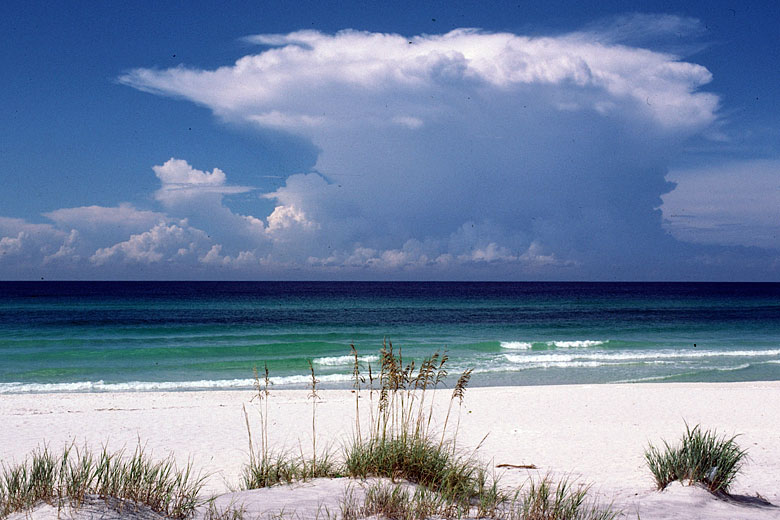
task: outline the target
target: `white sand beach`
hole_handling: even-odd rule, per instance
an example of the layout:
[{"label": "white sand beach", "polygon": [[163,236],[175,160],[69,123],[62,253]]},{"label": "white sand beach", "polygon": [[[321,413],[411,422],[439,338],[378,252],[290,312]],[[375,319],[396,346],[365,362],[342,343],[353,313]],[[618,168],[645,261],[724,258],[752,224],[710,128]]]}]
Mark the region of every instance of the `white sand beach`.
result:
[{"label": "white sand beach", "polygon": [[[479,445],[478,457],[493,465],[534,465],[537,469],[498,468],[502,486],[518,486],[534,475],[568,476],[592,485],[592,492],[603,502],[611,502],[629,518],[654,519],[747,519],[780,518],[780,463],[780,382],[756,382],[752,383],[630,384],[471,388],[466,391],[457,440],[460,447],[471,451]],[[173,454],[182,465],[190,459],[197,469],[209,474],[206,493],[223,495],[237,486],[242,466],[248,459],[249,449],[242,405],[246,405],[256,434],[259,424],[252,391],[198,391],[182,392],[7,394],[0,396],[0,461],[6,464],[22,461],[29,452],[45,444],[56,452],[68,443],[131,450],[141,441],[156,458]],[[737,443],[748,451],[748,460],[732,487],[733,500],[719,499],[696,487],[673,485],[658,493],[642,456],[647,443],[676,442],[685,430],[685,421],[729,435],[738,434]],[[347,484],[341,479],[225,496],[220,500],[252,503],[251,512],[259,514],[296,510],[303,519],[313,506],[301,497],[316,497],[316,503],[337,512],[338,494]],[[311,403],[305,390],[272,390],[269,402],[270,442],[275,449],[304,450],[311,446]],[[349,390],[323,391],[316,410],[317,444],[338,450],[354,434],[355,397]],[[450,394],[446,389],[437,396],[437,405],[445,413]],[[362,412],[367,411],[369,395],[361,391]],[[759,496],[775,506],[766,505]]]}]

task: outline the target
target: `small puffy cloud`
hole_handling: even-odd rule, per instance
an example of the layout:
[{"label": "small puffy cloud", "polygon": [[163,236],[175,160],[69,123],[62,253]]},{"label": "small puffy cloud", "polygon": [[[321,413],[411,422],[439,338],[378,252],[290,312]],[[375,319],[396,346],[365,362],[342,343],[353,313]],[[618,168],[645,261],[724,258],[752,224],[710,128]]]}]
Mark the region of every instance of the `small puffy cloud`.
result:
[{"label": "small puffy cloud", "polygon": [[464,260],[468,260],[476,262],[490,262],[499,261],[516,260],[516,258],[509,250],[504,247],[500,246],[493,242],[484,247],[475,249],[468,255],[464,255],[460,258]]},{"label": "small puffy cloud", "polygon": [[250,251],[240,251],[236,256],[224,255],[222,253],[223,246],[220,244],[214,244],[206,254],[198,259],[203,264],[211,266],[225,267],[235,269],[249,269],[258,267],[261,261],[256,257],[254,252]]},{"label": "small puffy cloud", "polygon": [[0,258],[1,258],[7,255],[14,255],[19,254],[22,250],[24,241],[28,238],[28,234],[24,232],[20,232],[16,237],[4,237],[0,238]]},{"label": "small puffy cloud", "polygon": [[268,223],[267,232],[272,235],[276,234],[280,231],[295,228],[306,231],[316,230],[318,226],[316,222],[310,221],[302,210],[292,205],[288,206],[277,206],[267,218]]},{"label": "small puffy cloud", "polygon": [[201,194],[231,194],[248,192],[253,189],[249,187],[226,185],[226,175],[221,169],[215,168],[210,172],[198,170],[189,165],[185,160],[172,158],[161,165],[157,165],[152,168],[162,185],[155,195],[157,199],[163,202],[171,202],[183,199],[190,199]]},{"label": "small puffy cloud", "polygon": [[155,198],[165,206],[168,214],[179,219],[187,219],[191,226],[205,230],[213,241],[222,245],[231,251],[261,247],[269,241],[263,219],[253,215],[239,215],[226,206],[224,198],[232,194],[248,192],[255,188],[228,184],[226,173],[217,167],[209,172],[196,169],[183,159],[172,158],[161,165],[153,166],[153,170],[161,182],[161,187],[155,194]]},{"label": "small puffy cloud", "polygon": [[55,262],[78,263],[81,259],[78,250],[80,235],[77,229],[72,229],[58,250],[53,254],[45,256],[43,260],[43,265]]},{"label": "small puffy cloud", "polygon": [[201,230],[189,226],[186,221],[178,224],[171,224],[159,223],[148,231],[138,234],[132,235],[128,240],[115,244],[110,247],[98,249],[90,258],[91,263],[99,266],[111,262],[140,263],[145,264],[165,262],[187,263],[187,259],[194,258],[208,245],[207,234]]},{"label": "small puffy cloud", "polygon": [[0,263],[7,268],[16,265],[19,272],[37,269],[48,256],[56,255],[64,247],[71,248],[77,239],[77,233],[62,231],[49,224],[37,224],[14,218],[0,217]]}]

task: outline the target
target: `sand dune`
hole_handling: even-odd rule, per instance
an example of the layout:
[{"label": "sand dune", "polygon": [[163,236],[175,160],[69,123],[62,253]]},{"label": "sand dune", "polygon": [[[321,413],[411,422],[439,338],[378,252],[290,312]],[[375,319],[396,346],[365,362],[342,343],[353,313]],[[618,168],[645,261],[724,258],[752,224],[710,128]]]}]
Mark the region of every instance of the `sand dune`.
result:
[{"label": "sand dune", "polygon": [[[592,490],[602,502],[611,502],[629,518],[656,519],[747,519],[780,518],[780,455],[780,382],[657,384],[474,388],[467,390],[457,442],[465,451],[480,445],[479,456],[492,465],[534,465],[537,469],[498,469],[503,487],[520,485],[529,477],[543,475],[568,476],[593,485]],[[343,478],[229,495],[238,482],[242,465],[248,460],[248,445],[242,405],[247,405],[256,430],[259,426],[251,391],[163,393],[5,394],[0,399],[0,460],[7,464],[21,461],[31,450],[46,443],[53,450],[72,442],[98,447],[107,443],[111,449],[134,448],[140,439],[157,458],[173,454],[181,464],[189,461],[209,475],[205,492],[222,496],[219,503],[244,503],[250,515],[297,511],[300,518],[310,518],[317,508],[338,511],[338,498],[347,483]],[[697,487],[674,485],[657,493],[642,456],[648,442],[675,441],[685,429],[684,421],[729,434],[740,434],[737,442],[748,450],[749,459],[732,488],[733,499],[720,499]],[[269,400],[270,440],[276,449],[305,450],[311,445],[311,404],[304,390],[273,390]],[[338,450],[354,434],[355,394],[345,391],[321,391],[322,399],[317,406],[317,443]],[[84,518],[100,516],[98,504],[77,514]],[[445,411],[448,396],[442,391],[436,405]],[[368,409],[369,394],[363,392],[361,400],[363,414]],[[46,519],[47,509],[42,505],[33,517]]]}]

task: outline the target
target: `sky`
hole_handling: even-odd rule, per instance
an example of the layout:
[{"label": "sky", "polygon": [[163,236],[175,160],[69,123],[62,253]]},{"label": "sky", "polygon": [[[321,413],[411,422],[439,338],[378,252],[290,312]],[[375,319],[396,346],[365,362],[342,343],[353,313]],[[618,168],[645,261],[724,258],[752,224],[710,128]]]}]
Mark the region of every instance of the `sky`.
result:
[{"label": "sky", "polygon": [[0,62],[2,66],[0,136],[0,280],[159,280],[539,280],[780,281],[780,81],[780,7],[776,2],[666,1],[363,2],[35,2],[10,0],[0,6]]}]

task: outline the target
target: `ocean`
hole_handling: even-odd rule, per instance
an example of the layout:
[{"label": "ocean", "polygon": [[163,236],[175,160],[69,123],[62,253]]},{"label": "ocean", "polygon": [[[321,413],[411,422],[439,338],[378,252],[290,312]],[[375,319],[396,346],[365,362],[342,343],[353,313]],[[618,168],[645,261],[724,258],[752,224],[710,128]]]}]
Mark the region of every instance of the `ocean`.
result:
[{"label": "ocean", "polygon": [[352,386],[350,343],[358,349],[362,371],[376,366],[383,341],[389,341],[409,362],[446,349],[450,374],[473,368],[472,386],[635,382],[780,380],[780,283],[632,283],[196,282],[40,282],[0,282],[0,393],[84,391],[177,391],[252,388],[253,368],[267,365],[275,388],[305,387],[311,361],[322,386],[348,388]]}]

